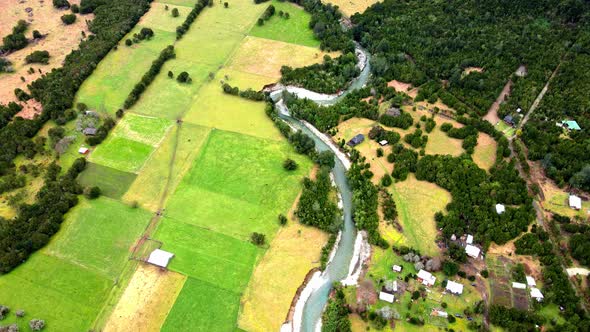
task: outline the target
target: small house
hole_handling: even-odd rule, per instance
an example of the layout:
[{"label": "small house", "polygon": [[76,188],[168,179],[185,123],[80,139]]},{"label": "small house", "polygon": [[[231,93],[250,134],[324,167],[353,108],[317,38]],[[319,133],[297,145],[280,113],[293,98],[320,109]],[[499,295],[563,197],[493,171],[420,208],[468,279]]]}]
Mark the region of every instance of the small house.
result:
[{"label": "small house", "polygon": [[564,127],[569,130],[581,130],[581,128],[578,123],[574,120],[563,120],[562,123],[562,127]]},{"label": "small house", "polygon": [[393,269],[394,272],[398,272],[398,273],[402,271],[403,267],[402,269],[402,266],[397,265],[393,265],[392,269]]},{"label": "small house", "polygon": [[166,268],[169,263],[170,259],[174,258],[174,254],[160,249],[155,249],[150,255],[147,261],[148,263],[161,267]]},{"label": "small house", "polygon": [[517,282],[512,282],[512,288],[519,289],[526,289],[526,284]]},{"label": "small house", "polygon": [[386,115],[393,117],[397,117],[401,115],[401,110],[399,108],[395,107],[391,107],[385,112],[385,116]]},{"label": "small house", "polygon": [[458,295],[461,295],[463,291],[463,285],[459,283],[452,281],[449,280],[445,288],[451,293]]},{"label": "small house", "polygon": [[526,276],[527,285],[531,287],[532,287],[536,286],[536,282],[534,278],[530,276]]},{"label": "small house", "polygon": [[502,204],[496,204],[495,207],[497,214],[501,214],[505,212],[505,206]]},{"label": "small house", "polygon": [[577,210],[580,210],[582,207],[582,203],[581,198],[575,195],[570,195],[569,198],[569,204],[570,208]]},{"label": "small house", "polygon": [[539,302],[541,302],[542,301],[544,297],[543,295],[538,288],[533,288],[535,287],[531,288],[530,293],[531,297],[535,299]]},{"label": "small house", "polygon": [[82,148],[79,148],[78,153],[84,155],[88,153],[89,153],[89,149],[84,147],[80,147]]},{"label": "small house", "polygon": [[394,295],[386,292],[381,291],[379,294],[379,300],[385,301],[391,303],[393,303],[395,298]]},{"label": "small house", "polygon": [[425,270],[421,269],[418,273],[417,275],[418,279],[423,285],[428,286],[432,286],[435,284],[436,278],[435,276],[434,276],[429,272]]},{"label": "small house", "polygon": [[468,234],[467,236],[466,243],[468,244],[472,244],[473,242],[473,235]]},{"label": "small house", "polygon": [[479,248],[469,244],[467,246],[466,244],[465,250],[467,255],[473,258],[478,258],[479,254],[480,254],[480,250]]},{"label": "small house", "polygon": [[363,134],[359,134],[355,136],[346,144],[349,145],[351,147],[353,147],[363,142],[365,138]]},{"label": "small house", "polygon": [[506,115],[503,119],[503,121],[507,124],[511,126],[514,126],[514,120],[512,116],[510,115]]},{"label": "small house", "polygon": [[521,108],[517,108],[516,112],[519,113],[523,112],[522,111],[522,109]]},{"label": "small house", "polygon": [[380,146],[386,146],[388,143],[388,141],[386,140],[381,140],[379,143]]},{"label": "small house", "polygon": [[98,129],[89,127],[84,129],[83,130],[83,134],[87,136],[92,136],[96,135]]},{"label": "small house", "polygon": [[446,318],[448,317],[448,313],[444,311],[440,310],[438,310],[434,309],[431,314],[432,316],[443,317],[441,318]]}]

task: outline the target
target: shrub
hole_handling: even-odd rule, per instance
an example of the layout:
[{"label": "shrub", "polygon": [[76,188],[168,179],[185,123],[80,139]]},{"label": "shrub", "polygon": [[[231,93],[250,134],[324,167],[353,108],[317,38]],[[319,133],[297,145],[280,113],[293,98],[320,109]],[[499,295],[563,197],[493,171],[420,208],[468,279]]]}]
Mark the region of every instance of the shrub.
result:
[{"label": "shrub", "polygon": [[126,39],[125,44],[126,46],[130,46],[133,45],[133,41],[130,39]]},{"label": "shrub", "polygon": [[95,199],[99,197],[101,193],[101,191],[99,187],[95,186],[93,187],[87,187],[84,191],[84,195],[89,199]]},{"label": "shrub", "polygon": [[442,308],[447,308],[448,304],[446,302],[442,302],[441,304]]},{"label": "shrub", "polygon": [[23,101],[24,102],[30,99],[32,97],[23,90],[19,88],[16,88],[14,91],[15,95],[19,101]]},{"label": "shrub", "polygon": [[452,315],[449,315],[447,318],[449,323],[454,323],[456,322],[456,318]]},{"label": "shrub", "polygon": [[122,109],[118,109],[116,112],[116,117],[118,118],[122,118],[124,114],[124,110]]},{"label": "shrub", "polygon": [[53,0],[53,5],[54,7],[59,9],[70,8],[70,5],[68,1],[66,0]]},{"label": "shrub", "polygon": [[177,8],[173,8],[171,12],[173,18],[174,17],[178,17],[179,15],[179,10]]},{"label": "shrub", "polygon": [[172,71],[168,71],[168,77],[170,78],[174,78],[174,75]]},{"label": "shrub", "polygon": [[288,220],[286,216],[282,214],[279,214],[278,216],[278,220],[280,225],[283,226],[287,224]]},{"label": "shrub", "polygon": [[45,321],[40,319],[32,319],[31,321],[30,319],[29,325],[30,329],[34,331],[38,331],[42,330],[45,326]]},{"label": "shrub", "polygon": [[69,25],[73,24],[76,20],[76,15],[74,14],[66,14],[62,16],[61,15],[61,19],[64,24]]},{"label": "shrub", "polygon": [[9,307],[2,305],[0,305],[0,320],[3,320],[8,313],[9,313],[10,309]]},{"label": "shrub", "polygon": [[384,153],[382,148],[378,148],[376,151],[376,152],[377,157],[381,157],[385,154]]},{"label": "shrub", "polygon": [[420,296],[420,292],[418,291],[414,291],[412,294],[412,299],[415,300],[419,298]]},{"label": "shrub", "polygon": [[78,4],[73,4],[72,6],[71,4],[71,9],[72,13],[78,13],[80,12],[80,8],[79,8]]},{"label": "shrub", "polygon": [[48,51],[45,51],[37,50],[26,56],[25,60],[27,64],[34,63],[36,63],[47,64],[50,56]]},{"label": "shrub", "polygon": [[297,169],[298,168],[298,164],[293,160],[289,158],[287,158],[283,163],[283,167],[285,170],[292,171]]},{"label": "shrub", "polygon": [[481,274],[484,278],[488,278],[489,276],[489,271],[487,270],[483,270],[482,269]]},{"label": "shrub", "polygon": [[228,2],[224,2],[224,7],[226,8],[230,7],[229,6]]},{"label": "shrub", "polygon": [[36,39],[42,38],[43,36],[38,30],[34,30],[33,33],[33,38]]},{"label": "shrub", "polygon": [[381,184],[385,187],[387,187],[391,185],[392,183],[392,179],[390,175],[389,174],[385,174],[381,180]]},{"label": "shrub", "polygon": [[265,244],[265,235],[260,233],[254,232],[251,235],[251,242],[256,245],[260,246]]},{"label": "shrub", "polygon": [[259,26],[263,26],[264,24],[264,20],[261,18],[260,17],[257,21],[257,25]]},{"label": "shrub", "polygon": [[183,83],[190,82],[190,77],[188,73],[184,71],[177,76],[177,80],[179,83]]}]

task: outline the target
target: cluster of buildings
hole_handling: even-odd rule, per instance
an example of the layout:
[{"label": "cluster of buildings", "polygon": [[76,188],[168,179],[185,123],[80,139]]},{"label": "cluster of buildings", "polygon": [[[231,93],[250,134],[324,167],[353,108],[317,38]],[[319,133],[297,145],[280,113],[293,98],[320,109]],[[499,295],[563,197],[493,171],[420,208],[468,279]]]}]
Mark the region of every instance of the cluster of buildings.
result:
[{"label": "cluster of buildings", "polygon": [[530,290],[530,297],[540,302],[542,301],[544,297],[540,290],[536,287],[536,282],[534,278],[530,276],[526,276],[526,284],[518,282],[512,282],[512,288],[517,289],[527,289],[527,286]]}]

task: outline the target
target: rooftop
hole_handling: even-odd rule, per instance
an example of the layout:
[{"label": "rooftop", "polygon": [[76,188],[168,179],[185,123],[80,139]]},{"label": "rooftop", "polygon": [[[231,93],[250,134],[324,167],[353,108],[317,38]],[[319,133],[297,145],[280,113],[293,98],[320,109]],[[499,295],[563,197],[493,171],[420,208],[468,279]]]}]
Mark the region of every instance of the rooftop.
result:
[{"label": "rooftop", "polygon": [[424,281],[422,283],[427,286],[433,286],[436,280],[436,277],[434,276],[429,272],[425,270],[421,269],[416,276]]},{"label": "rooftop", "polygon": [[446,288],[449,292],[459,295],[462,294],[463,290],[463,285],[459,283],[452,281],[449,280],[447,283]]},{"label": "rooftop", "polygon": [[165,268],[168,265],[171,258],[174,257],[174,254],[160,249],[155,249],[150,255],[147,261],[148,263]]},{"label": "rooftop", "polygon": [[478,258],[479,255],[481,250],[479,248],[469,244],[467,246],[466,244],[465,250],[468,256],[475,258]]}]

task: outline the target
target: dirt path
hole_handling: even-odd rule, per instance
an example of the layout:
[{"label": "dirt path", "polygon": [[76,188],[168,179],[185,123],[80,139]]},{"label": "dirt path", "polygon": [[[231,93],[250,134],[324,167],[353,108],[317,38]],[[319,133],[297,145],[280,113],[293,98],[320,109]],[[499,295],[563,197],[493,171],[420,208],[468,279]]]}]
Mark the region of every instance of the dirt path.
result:
[{"label": "dirt path", "polygon": [[526,114],[523,119],[519,124],[518,128],[522,128],[526,123],[529,119],[530,116],[538,106],[546,93],[548,89],[550,83],[555,76],[559,69],[560,68],[561,62],[560,62],[554,71],[537,97],[534,101],[529,110]]},{"label": "dirt path", "polygon": [[506,98],[509,95],[511,87],[513,83],[510,78],[495,101],[489,109],[487,113],[482,119],[489,121],[493,126],[500,121],[500,119],[497,112],[498,112],[500,105]]}]

